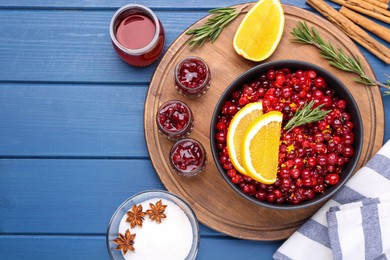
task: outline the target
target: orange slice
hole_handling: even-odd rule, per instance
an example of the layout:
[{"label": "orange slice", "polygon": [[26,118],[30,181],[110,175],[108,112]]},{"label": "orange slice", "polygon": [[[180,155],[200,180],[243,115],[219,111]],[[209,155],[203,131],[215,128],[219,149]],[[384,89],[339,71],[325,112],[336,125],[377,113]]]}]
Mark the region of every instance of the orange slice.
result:
[{"label": "orange slice", "polygon": [[254,61],[261,61],[266,59],[271,56],[276,49],[282,37],[285,21],[283,9],[279,0],[261,0],[257,3],[256,3],[246,15],[238,28],[235,35],[233,43],[235,51],[240,55],[247,59]]},{"label": "orange slice", "polygon": [[260,116],[264,113],[262,111],[263,107],[261,102],[254,102],[248,104],[235,114],[230,123],[227,134],[227,146],[229,157],[232,163],[236,170],[243,174],[247,175],[243,166],[241,157],[242,153],[242,145],[246,129]]},{"label": "orange slice", "polygon": [[279,145],[281,130],[281,125],[283,117],[282,113],[278,111],[272,111],[262,115],[248,127],[245,133],[242,149],[242,159],[244,168],[249,177],[257,181],[266,184],[271,184],[276,181],[278,164]]}]

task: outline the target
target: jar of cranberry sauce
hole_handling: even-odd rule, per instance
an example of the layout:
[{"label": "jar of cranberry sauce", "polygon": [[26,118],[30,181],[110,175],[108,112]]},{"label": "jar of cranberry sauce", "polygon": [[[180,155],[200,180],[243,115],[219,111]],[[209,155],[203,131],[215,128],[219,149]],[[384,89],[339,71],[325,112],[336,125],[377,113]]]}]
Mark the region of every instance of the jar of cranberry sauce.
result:
[{"label": "jar of cranberry sauce", "polygon": [[156,118],[158,129],[161,134],[167,138],[171,140],[175,140],[180,139],[185,137],[191,133],[194,126],[194,118],[191,110],[184,102],[177,100],[171,100],[160,106],[157,113]]},{"label": "jar of cranberry sauce", "polygon": [[205,61],[198,57],[190,56],[180,61],[177,65],[174,72],[175,82],[175,87],[179,92],[185,96],[192,98],[200,97],[202,95],[207,92],[210,86],[210,82],[211,78],[210,70],[208,66]]},{"label": "jar of cranberry sauce", "polygon": [[188,139],[183,139],[176,142],[171,149],[170,154],[170,161],[173,168],[178,175],[189,177],[198,175],[205,167],[207,160],[206,152],[204,148],[201,143],[191,138],[186,138]]}]

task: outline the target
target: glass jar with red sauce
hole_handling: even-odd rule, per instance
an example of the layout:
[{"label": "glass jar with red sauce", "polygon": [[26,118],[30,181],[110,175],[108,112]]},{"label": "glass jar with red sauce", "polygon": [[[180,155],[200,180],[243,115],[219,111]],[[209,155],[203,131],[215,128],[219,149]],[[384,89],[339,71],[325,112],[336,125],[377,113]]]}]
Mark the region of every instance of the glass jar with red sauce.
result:
[{"label": "glass jar with red sauce", "polygon": [[165,137],[171,140],[176,140],[185,137],[191,133],[194,126],[194,118],[191,110],[184,102],[177,100],[171,100],[161,105],[157,112],[156,119],[159,132]]},{"label": "glass jar with red sauce", "polygon": [[180,61],[175,68],[174,75],[175,84],[175,88],[182,94],[187,97],[194,98],[199,97],[206,93],[210,86],[210,82],[211,78],[210,70],[208,66],[204,60],[198,57],[190,56]]},{"label": "glass jar with red sauce", "polygon": [[131,65],[140,67],[149,65],[158,59],[163,50],[165,41],[165,35],[163,26],[153,11],[145,6],[137,4],[131,4],[121,7],[113,16],[110,25],[110,35],[113,46],[118,55],[127,63]]},{"label": "glass jar with red sauce", "polygon": [[194,139],[188,138],[186,139],[182,139],[176,142],[172,147],[170,153],[170,161],[173,168],[178,175],[183,176],[189,177],[198,175],[205,167],[207,162],[207,157],[206,152],[202,144]]}]

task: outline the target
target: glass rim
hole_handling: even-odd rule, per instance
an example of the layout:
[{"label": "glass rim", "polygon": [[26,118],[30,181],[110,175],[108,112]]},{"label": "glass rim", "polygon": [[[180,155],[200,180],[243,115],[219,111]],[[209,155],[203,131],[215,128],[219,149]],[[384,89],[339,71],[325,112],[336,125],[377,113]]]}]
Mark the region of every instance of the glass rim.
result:
[{"label": "glass rim", "polygon": [[[127,4],[117,10],[114,14],[111,19],[110,26],[110,36],[112,41],[119,49],[127,54],[132,55],[141,55],[148,52],[154,48],[158,42],[159,35],[161,29],[159,20],[153,11],[149,8],[143,5],[137,4]],[[136,49],[131,49],[124,46],[118,41],[116,37],[115,26],[118,19],[123,13],[128,10],[140,10],[147,14],[152,19],[156,29],[153,38],[148,45],[142,48]]]},{"label": "glass rim", "polygon": [[187,172],[184,172],[185,174],[196,174],[202,171],[204,167],[207,162],[207,156],[206,151],[203,145],[198,140],[191,138],[184,138],[175,142],[173,146],[171,147],[170,152],[170,160],[173,167],[175,171],[182,172],[183,172],[183,171],[176,166],[173,162],[172,154],[176,147],[181,143],[188,141],[195,143],[201,149],[203,154],[201,164],[200,162],[200,167],[197,167],[195,170]]},{"label": "glass rim", "polygon": [[[156,116],[156,120],[159,127],[161,131],[165,134],[169,135],[171,134],[176,135],[180,135],[188,131],[192,124],[193,124],[194,118],[193,114],[190,108],[187,104],[182,101],[178,100],[169,100],[161,105],[158,109],[157,115]],[[159,120],[159,111],[163,108],[171,103],[175,103],[175,102],[179,103],[185,107],[189,113],[189,117],[188,121],[186,125],[182,130],[178,131],[169,131],[164,128],[161,124]]]},{"label": "glass rim", "polygon": [[[190,92],[195,92],[198,90],[203,88],[209,84],[210,84],[210,70],[208,64],[201,58],[197,56],[188,56],[180,61],[176,66],[174,71],[175,75],[174,74],[176,84],[180,86],[178,87],[181,88],[187,91],[187,90]],[[178,75],[178,71],[182,64],[189,59],[195,59],[199,60],[204,64],[207,71],[206,76],[206,77],[203,83],[198,86],[194,88],[190,88],[185,86],[177,79]],[[194,94],[196,93],[192,93],[190,94]]]}]

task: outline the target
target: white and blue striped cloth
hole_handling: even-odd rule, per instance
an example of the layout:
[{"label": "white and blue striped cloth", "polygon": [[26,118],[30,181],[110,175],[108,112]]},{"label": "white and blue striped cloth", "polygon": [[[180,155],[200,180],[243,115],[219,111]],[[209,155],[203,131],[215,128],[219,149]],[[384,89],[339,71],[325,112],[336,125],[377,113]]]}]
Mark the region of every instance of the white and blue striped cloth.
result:
[{"label": "white and blue striped cloth", "polygon": [[335,259],[376,259],[381,260],[390,259],[390,141],[388,141],[368,163],[362,168],[316,213],[291,236],[273,255],[274,259],[278,260]]}]

